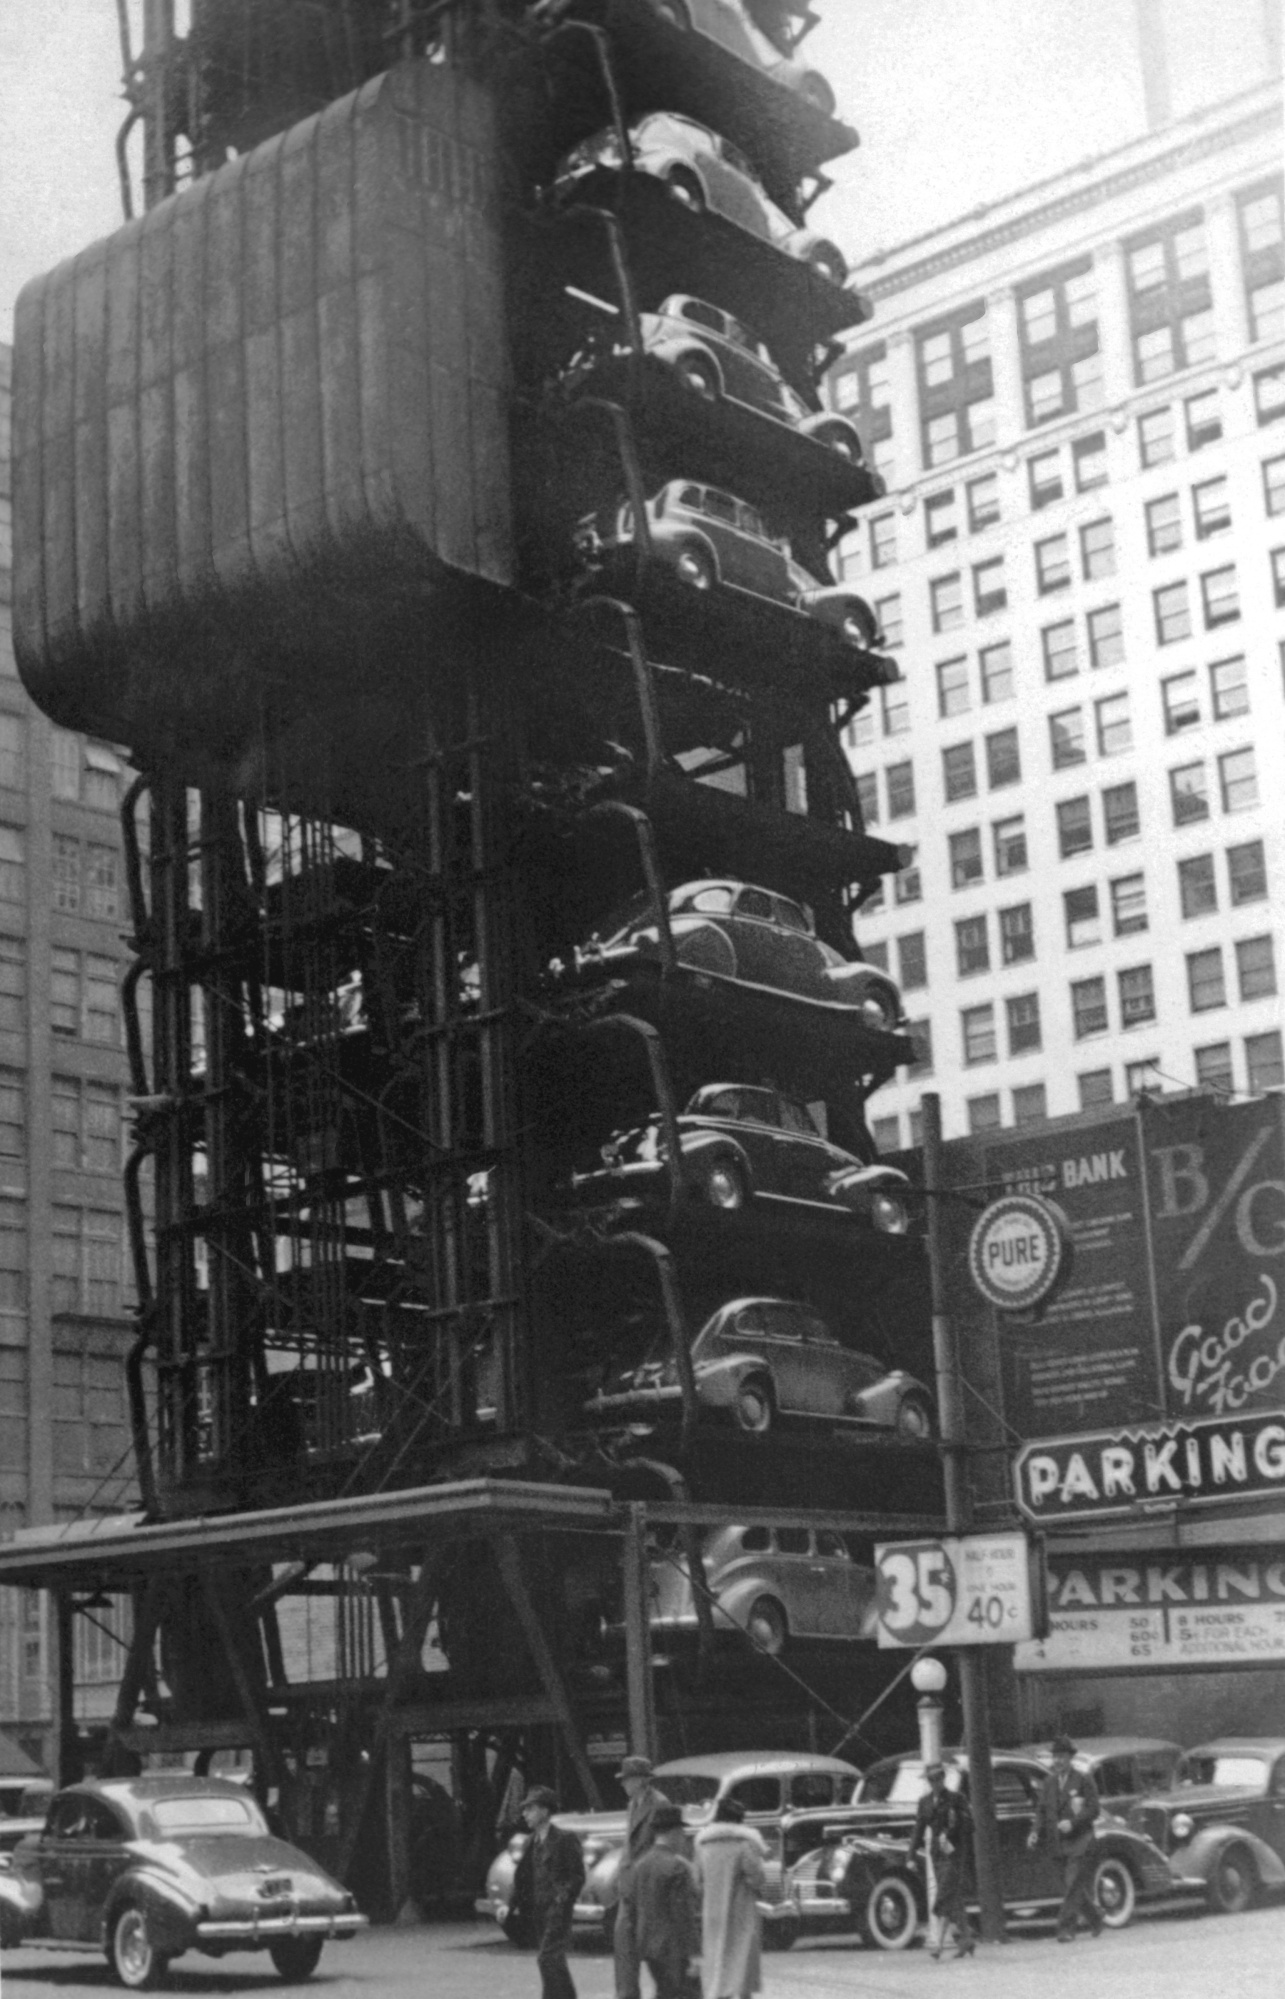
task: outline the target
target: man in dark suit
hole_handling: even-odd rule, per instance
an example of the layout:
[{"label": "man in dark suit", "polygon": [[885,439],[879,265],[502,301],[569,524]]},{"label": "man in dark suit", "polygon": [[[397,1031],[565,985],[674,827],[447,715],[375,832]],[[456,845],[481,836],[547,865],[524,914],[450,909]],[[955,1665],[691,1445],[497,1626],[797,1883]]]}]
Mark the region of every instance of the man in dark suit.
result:
[{"label": "man in dark suit", "polygon": [[580,1840],[571,1832],[552,1823],[552,1814],[557,1808],[556,1794],[545,1786],[535,1786],[525,1796],[520,1810],[531,1835],[519,1860],[515,1874],[511,1921],[534,1936],[543,1999],[577,1999],[567,1962],[575,1901],[586,1876]]},{"label": "man in dark suit", "polygon": [[617,1904],[613,1941],[616,1999],[640,1999],[641,1961],[633,1931],[631,1912],[624,1899],[633,1868],[654,1843],[656,1810],[670,1802],[652,1781],[653,1765],[644,1755],[626,1755],[617,1774],[628,1801],[625,1838],[616,1879]]},{"label": "man in dark suit", "polygon": [[701,1950],[701,1895],[696,1871],[683,1852],[686,1841],[680,1807],[662,1801],[652,1815],[653,1844],[631,1869],[621,1896],[620,1918],[629,1922],[638,1958],[650,1970],[655,1986],[655,1999],[690,1999],[692,1984],[689,1967]]},{"label": "man in dark suit", "polygon": [[1052,1742],[1053,1768],[1044,1783],[1028,1844],[1033,1848],[1045,1842],[1052,1846],[1064,1865],[1064,1894],[1058,1918],[1057,1937],[1059,1942],[1073,1942],[1081,1914],[1092,1936],[1100,1936],[1104,1923],[1091,1893],[1096,1856],[1092,1827],[1102,1809],[1092,1775],[1074,1768],[1075,1745],[1063,1734]]},{"label": "man in dark suit", "polygon": [[924,1770],[930,1789],[918,1800],[915,1824],[907,1856],[912,1862],[918,1853],[924,1852],[929,1884],[929,1908],[928,1942],[931,1956],[940,1958],[952,1926],[956,1934],[956,1957],[971,1956],[975,1947],[965,1904],[965,1875],[972,1834],[972,1814],[961,1789],[947,1789],[945,1763],[936,1760]]}]

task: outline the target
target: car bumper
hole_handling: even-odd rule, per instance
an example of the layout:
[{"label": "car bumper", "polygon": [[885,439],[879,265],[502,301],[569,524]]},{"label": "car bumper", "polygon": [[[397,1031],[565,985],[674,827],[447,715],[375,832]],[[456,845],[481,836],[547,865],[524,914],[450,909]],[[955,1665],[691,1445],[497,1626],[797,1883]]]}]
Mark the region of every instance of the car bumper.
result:
[{"label": "car bumper", "polygon": [[369,1919],[359,1912],[341,1915],[278,1915],[256,1918],[204,1919],[195,1926],[195,1940],[198,1945],[243,1943],[252,1945],[301,1936],[346,1939],[369,1927]]},{"label": "car bumper", "polygon": [[790,1898],[797,1913],[804,1922],[826,1920],[832,1921],[850,1916],[851,1910],[848,1898],[840,1893],[832,1883],[818,1881],[792,1887]]},{"label": "car bumper", "polygon": [[[577,1901],[573,1910],[573,1923],[576,1927],[601,1931],[605,1928],[609,1913],[606,1907],[598,1902]],[[491,1916],[502,1928],[508,1919],[510,1905],[489,1896],[480,1896],[475,1899],[474,1908],[477,1914]]]}]

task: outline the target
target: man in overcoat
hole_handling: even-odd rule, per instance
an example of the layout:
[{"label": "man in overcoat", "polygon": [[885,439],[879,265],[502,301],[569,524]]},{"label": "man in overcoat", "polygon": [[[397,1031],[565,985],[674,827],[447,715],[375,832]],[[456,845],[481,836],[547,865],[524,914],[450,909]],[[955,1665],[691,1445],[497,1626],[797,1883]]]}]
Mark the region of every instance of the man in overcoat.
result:
[{"label": "man in overcoat", "polygon": [[1092,1774],[1074,1768],[1075,1745],[1063,1734],[1052,1742],[1053,1769],[1045,1780],[1029,1842],[1031,1849],[1047,1842],[1064,1863],[1064,1894],[1058,1917],[1057,1934],[1058,1942],[1073,1942],[1081,1915],[1093,1937],[1100,1935],[1104,1924],[1092,1893],[1096,1854],[1092,1827],[1102,1809]]},{"label": "man in overcoat", "polygon": [[511,1914],[514,1923],[534,1935],[543,1999],[577,1999],[567,1960],[576,1900],[586,1875],[581,1844],[575,1834],[552,1823],[552,1815],[557,1808],[556,1794],[545,1786],[532,1787],[520,1808],[531,1835],[516,1868]]},{"label": "man in overcoat", "polygon": [[631,1915],[625,1897],[632,1871],[653,1844],[655,1835],[654,1817],[658,1807],[670,1803],[652,1781],[653,1765],[646,1756],[629,1755],[624,1758],[617,1774],[628,1800],[625,1838],[616,1879],[617,1904],[613,1941],[616,1999],[640,1999],[641,1960],[633,1933]]},{"label": "man in overcoat", "polygon": [[696,1871],[684,1854],[685,1837],[680,1807],[663,1801],[652,1813],[653,1845],[631,1869],[622,1898],[621,1913],[628,1918],[638,1957],[655,1982],[655,1999],[691,1999],[690,1966],[700,1951],[700,1891]]}]

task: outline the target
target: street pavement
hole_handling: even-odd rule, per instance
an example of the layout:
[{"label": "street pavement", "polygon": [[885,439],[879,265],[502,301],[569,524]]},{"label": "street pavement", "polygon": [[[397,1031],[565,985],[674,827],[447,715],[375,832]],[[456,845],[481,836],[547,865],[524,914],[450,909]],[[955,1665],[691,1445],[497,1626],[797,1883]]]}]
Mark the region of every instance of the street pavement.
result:
[{"label": "street pavement", "polygon": [[[920,1947],[898,1955],[863,1949],[851,1941],[806,1940],[790,1954],[769,1954],[764,1961],[764,1999],[975,1999],[1202,1999],[1285,1999],[1285,1904],[1226,1918],[1189,1913],[1141,1918],[1124,1931],[1059,1947],[1048,1929],[1020,1932],[1005,1945],[979,1945],[973,1959],[934,1963]],[[378,1929],[351,1943],[328,1945],[310,1989],[316,1999],[539,1999],[539,1982],[533,1959],[508,1947],[491,1924],[481,1921]],[[77,1993],[106,1995],[116,1991],[103,1959],[26,1950],[4,1953],[3,1999],[73,1999]],[[174,1963],[165,1986],[178,1999],[242,1999],[283,1990],[264,1956],[238,1954],[216,1963],[191,1955]],[[604,1952],[586,1949],[571,1959],[579,1999],[613,1999],[612,1962]]]}]

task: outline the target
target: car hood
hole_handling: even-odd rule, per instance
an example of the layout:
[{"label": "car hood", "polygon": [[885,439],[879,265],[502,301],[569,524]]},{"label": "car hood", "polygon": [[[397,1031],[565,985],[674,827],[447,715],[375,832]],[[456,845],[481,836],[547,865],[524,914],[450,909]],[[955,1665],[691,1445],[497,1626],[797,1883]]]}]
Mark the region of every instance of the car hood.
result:
[{"label": "car hood", "polygon": [[1161,1810],[1171,1819],[1183,1812],[1209,1817],[1263,1801],[1263,1790],[1257,1786],[1211,1785],[1183,1786],[1171,1792],[1149,1795],[1144,1802],[1149,1811]]}]

